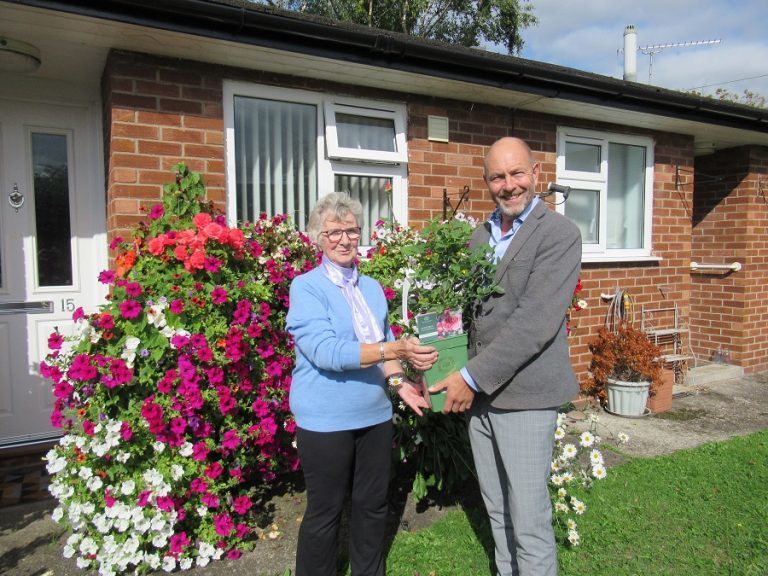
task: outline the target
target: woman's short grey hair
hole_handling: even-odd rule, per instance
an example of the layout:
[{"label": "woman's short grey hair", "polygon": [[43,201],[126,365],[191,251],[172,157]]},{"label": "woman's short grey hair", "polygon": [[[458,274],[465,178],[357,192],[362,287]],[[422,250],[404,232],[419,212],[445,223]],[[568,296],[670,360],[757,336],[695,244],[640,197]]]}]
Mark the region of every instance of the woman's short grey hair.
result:
[{"label": "woman's short grey hair", "polygon": [[315,243],[319,243],[319,236],[325,220],[341,220],[352,214],[357,221],[358,225],[362,226],[362,220],[363,208],[361,203],[347,194],[342,192],[332,192],[319,199],[311,211],[308,222],[306,232],[310,239]]}]

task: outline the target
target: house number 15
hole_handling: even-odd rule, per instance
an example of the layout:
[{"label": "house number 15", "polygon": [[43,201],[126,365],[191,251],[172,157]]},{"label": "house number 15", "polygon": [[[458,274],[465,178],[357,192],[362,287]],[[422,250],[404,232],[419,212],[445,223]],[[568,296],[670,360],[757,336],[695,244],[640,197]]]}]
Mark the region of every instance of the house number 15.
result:
[{"label": "house number 15", "polygon": [[60,299],[61,312],[73,312],[75,309],[75,300],[72,298],[68,298],[66,299]]}]

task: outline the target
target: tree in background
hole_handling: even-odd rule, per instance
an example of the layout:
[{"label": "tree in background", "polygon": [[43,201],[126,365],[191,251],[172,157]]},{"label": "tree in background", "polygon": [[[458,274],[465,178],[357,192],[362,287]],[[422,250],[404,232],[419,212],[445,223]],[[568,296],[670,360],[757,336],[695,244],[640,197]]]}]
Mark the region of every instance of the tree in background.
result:
[{"label": "tree in background", "polygon": [[523,47],[522,30],[539,22],[532,12],[533,7],[528,0],[276,0],[255,0],[261,3],[277,8],[327,17],[336,20],[366,25],[370,27],[404,33],[413,36],[442,41],[469,47],[479,46],[481,42],[504,45],[510,54],[518,54]]}]

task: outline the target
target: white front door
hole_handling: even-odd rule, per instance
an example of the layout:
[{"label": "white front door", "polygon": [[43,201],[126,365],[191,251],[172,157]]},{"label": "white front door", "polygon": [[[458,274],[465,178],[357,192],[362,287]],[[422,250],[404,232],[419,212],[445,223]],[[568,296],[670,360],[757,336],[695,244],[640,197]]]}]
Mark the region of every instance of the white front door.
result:
[{"label": "white front door", "polygon": [[40,378],[39,367],[46,354],[48,336],[57,326],[62,333],[70,333],[72,312],[79,306],[91,312],[103,301],[104,291],[97,282],[97,274],[106,264],[104,192],[98,177],[98,156],[94,115],[88,107],[40,104],[0,99],[0,447],[34,442],[59,435],[59,431],[51,426],[49,419],[53,402],[51,383]]}]

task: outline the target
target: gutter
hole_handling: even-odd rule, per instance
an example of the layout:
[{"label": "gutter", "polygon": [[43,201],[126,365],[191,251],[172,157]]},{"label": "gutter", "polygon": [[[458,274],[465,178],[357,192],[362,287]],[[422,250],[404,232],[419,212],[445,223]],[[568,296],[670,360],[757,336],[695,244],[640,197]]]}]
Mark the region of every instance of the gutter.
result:
[{"label": "gutter", "polygon": [[671,90],[611,78],[574,69],[422,39],[299,13],[278,10],[243,0],[47,0],[4,0],[12,3],[72,14],[280,50],[509,90],[553,98],[758,132],[768,133],[768,110],[691,95]]}]

